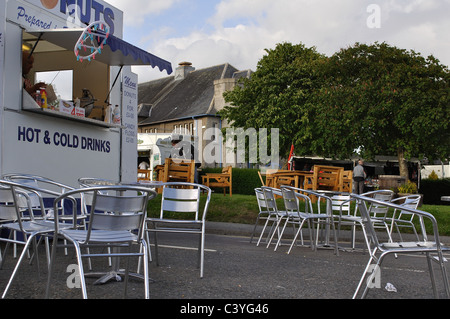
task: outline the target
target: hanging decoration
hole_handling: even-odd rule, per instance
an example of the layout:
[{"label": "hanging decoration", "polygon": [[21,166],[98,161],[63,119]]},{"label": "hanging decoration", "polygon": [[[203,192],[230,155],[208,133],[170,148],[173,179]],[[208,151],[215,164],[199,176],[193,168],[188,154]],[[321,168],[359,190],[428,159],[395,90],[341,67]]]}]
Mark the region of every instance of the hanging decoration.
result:
[{"label": "hanging decoration", "polygon": [[75,55],[80,62],[87,61],[95,60],[97,54],[101,54],[105,44],[110,34],[110,30],[108,26],[104,23],[100,21],[92,23],[85,28],[79,39],[75,45],[74,50]]}]

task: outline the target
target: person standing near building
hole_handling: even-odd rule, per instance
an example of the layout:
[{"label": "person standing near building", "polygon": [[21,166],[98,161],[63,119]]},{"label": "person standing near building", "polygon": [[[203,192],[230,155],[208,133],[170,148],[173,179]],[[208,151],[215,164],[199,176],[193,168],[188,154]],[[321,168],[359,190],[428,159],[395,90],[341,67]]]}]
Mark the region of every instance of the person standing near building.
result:
[{"label": "person standing near building", "polygon": [[359,160],[357,166],[354,167],[353,172],[353,181],[354,183],[353,188],[353,192],[356,194],[363,194],[364,192],[364,182],[367,176],[363,166],[364,163],[363,160]]}]

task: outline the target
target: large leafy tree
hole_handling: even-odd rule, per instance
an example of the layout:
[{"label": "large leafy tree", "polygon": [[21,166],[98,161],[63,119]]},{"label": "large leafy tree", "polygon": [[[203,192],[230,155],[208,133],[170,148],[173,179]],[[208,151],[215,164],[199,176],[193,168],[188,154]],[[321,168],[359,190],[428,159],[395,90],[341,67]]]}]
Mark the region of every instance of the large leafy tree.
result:
[{"label": "large leafy tree", "polygon": [[408,177],[406,159],[411,157],[448,159],[450,147],[450,133],[449,129],[450,115],[450,74],[448,69],[432,56],[425,58],[413,51],[409,51],[390,46],[384,42],[367,45],[358,43],[353,46],[339,51],[329,59],[323,72],[327,77],[326,83],[317,93],[314,113],[315,125],[319,128],[318,132],[323,141],[324,151],[332,152],[332,147],[342,142],[352,148],[359,148],[363,157],[372,158],[376,155],[397,155],[400,166],[400,175]]},{"label": "large leafy tree", "polygon": [[288,43],[283,43],[270,50],[266,50],[267,54],[259,61],[257,68],[250,79],[246,79],[232,91],[225,93],[225,100],[232,105],[221,111],[222,116],[228,119],[234,127],[244,128],[267,129],[280,128],[280,154],[287,156],[292,143],[299,145],[308,136],[309,124],[308,110],[311,106],[310,102],[313,91],[319,88],[317,84],[317,69],[315,65],[325,58],[313,48],[306,48],[303,44],[295,45]]},{"label": "large leafy tree", "polygon": [[266,50],[267,54],[259,62],[255,73],[232,91],[225,94],[225,99],[232,105],[223,110],[222,115],[237,127],[250,128],[279,128],[281,153],[287,155],[292,142],[295,146],[296,154],[312,154],[329,157],[342,158],[352,156],[357,149],[365,159],[377,155],[398,155],[401,175],[408,176],[405,159],[411,157],[448,158],[450,147],[449,124],[450,120],[449,69],[432,56],[425,58],[418,53],[397,48],[384,43],[370,45],[358,44],[340,51],[328,58],[318,53],[314,48],[286,43],[277,45],[274,50]]}]

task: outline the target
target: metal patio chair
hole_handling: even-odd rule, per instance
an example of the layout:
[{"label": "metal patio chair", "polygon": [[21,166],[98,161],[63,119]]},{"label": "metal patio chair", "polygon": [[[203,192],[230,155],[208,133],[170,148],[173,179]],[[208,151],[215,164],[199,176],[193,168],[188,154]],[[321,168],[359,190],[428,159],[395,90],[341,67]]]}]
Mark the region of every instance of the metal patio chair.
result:
[{"label": "metal patio chair", "polygon": [[[390,190],[378,190],[376,191],[371,191],[360,195],[362,196],[375,199],[377,201],[369,204],[371,205],[368,208],[372,223],[374,228],[379,229],[384,229],[390,239],[391,235],[390,228],[388,224],[388,218],[389,208],[386,204],[390,203],[394,196],[394,192]],[[367,249],[370,251],[371,247],[367,234],[363,225],[363,221],[362,216],[357,214],[357,207],[355,207],[355,215],[341,215],[339,220],[341,223],[345,223],[349,224],[354,223],[356,227],[359,225],[362,230]],[[352,244],[354,246],[354,239]]]},{"label": "metal patio chair", "polygon": [[[200,184],[180,182],[170,182],[164,184],[162,191],[161,208],[159,217],[153,218],[149,216],[146,220],[146,225],[145,230],[148,242],[150,241],[148,234],[153,231],[154,235],[155,257],[156,265],[159,265],[157,233],[182,233],[195,234],[199,235],[199,242],[198,253],[200,273],[200,278],[203,278],[204,272],[205,229],[206,217],[211,197],[211,190],[210,188]],[[205,202],[201,204],[202,193],[205,193]]]},{"label": "metal patio chair", "polygon": [[[38,236],[45,237],[46,243],[46,248],[47,262],[50,263],[50,255],[48,241],[48,236],[52,236],[55,229],[55,223],[54,219],[47,219],[44,206],[40,206],[39,218],[35,218],[36,207],[32,206],[31,194],[40,201],[42,201],[41,194],[46,194],[52,196],[59,196],[59,193],[9,181],[0,180],[0,185],[2,197],[0,205],[0,212],[2,219],[11,220],[1,225],[1,228],[10,231],[10,237],[6,238],[0,238],[0,240],[8,243],[19,244],[24,246],[15,267],[4,291],[2,298],[5,298],[10,287],[26,255],[29,251],[31,245],[34,249],[34,255],[31,256],[31,261],[35,255],[37,260],[38,246],[36,239]],[[74,223],[65,223],[58,226],[62,229],[65,228],[72,228]],[[12,233],[17,234],[21,233],[24,239],[11,238]],[[37,261],[38,269],[39,275],[39,262]]]},{"label": "metal patio chair", "polygon": [[[279,247],[286,228],[288,224],[292,224],[295,234],[287,254],[289,255],[299,235],[301,236],[301,245],[304,245],[303,234],[303,227],[305,223],[308,225],[310,240],[310,247],[314,249],[313,225],[311,222],[312,219],[323,218],[328,218],[325,214],[319,216],[313,213],[312,203],[309,197],[303,194],[296,192],[294,188],[283,186],[282,185],[281,190],[283,198],[286,215],[281,217],[277,226],[278,228],[284,219],[284,224],[280,233],[274,251]],[[303,211],[300,210],[300,202],[303,202]],[[295,226],[298,226],[298,230],[295,232]],[[272,235],[276,234],[274,231]]]},{"label": "metal patio chair", "polygon": [[352,211],[351,207],[352,199],[349,194],[336,194],[331,196],[332,202],[332,211],[334,215],[337,220],[338,227],[337,232],[338,238],[340,238],[341,228],[343,226],[349,226],[351,229],[351,248],[355,250],[356,242],[356,214],[357,210],[356,209]]},{"label": "metal patio chair", "polygon": [[[106,186],[88,187],[70,191],[56,198],[54,205],[55,209],[60,201],[71,199],[75,210],[78,202],[73,199],[87,194],[92,195],[92,201],[88,207],[89,211],[87,225],[87,229],[60,229],[56,223],[53,245],[46,292],[46,296],[48,299],[54,265],[58,238],[63,238],[72,244],[76,252],[79,273],[83,298],[87,300],[87,290],[82,258],[99,257],[110,257],[114,258],[123,257],[142,257],[144,264],[144,280],[145,298],[149,299],[148,251],[147,244],[143,237],[144,223],[147,212],[147,202],[157,196],[155,192],[145,187],[117,185],[119,186]],[[127,266],[125,274],[125,285],[124,296],[126,296],[129,271]],[[135,251],[130,250],[133,244],[138,245]],[[86,253],[82,253],[81,248],[90,248]],[[129,250],[124,251],[125,247]],[[109,271],[106,276],[110,275]]]},{"label": "metal patio chair", "polygon": [[255,222],[252,234],[251,233],[250,243],[252,243],[254,237],[256,232],[257,227],[260,221],[263,220],[267,219],[268,215],[269,215],[269,211],[267,210],[266,203],[263,192],[261,188],[255,188],[255,193],[258,206],[259,210],[258,215]]},{"label": "metal patio chair", "polygon": [[[392,217],[386,220],[391,223],[390,234],[391,232],[391,238],[395,226],[395,228],[400,238],[400,241],[403,241],[402,232],[401,234],[400,228],[411,228],[419,242],[419,235],[416,229],[414,222],[416,218],[421,226],[423,237],[426,239],[426,232],[423,232],[424,228],[423,224],[423,220],[421,217],[404,210],[395,209]],[[417,209],[419,205],[421,199],[421,195],[408,195],[393,199],[391,202],[403,207],[407,207],[413,209]]]},{"label": "metal patio chair", "polygon": [[[323,246],[326,247],[331,246],[329,239],[331,235],[333,235],[334,243],[334,249],[337,256],[339,255],[338,247],[337,234],[335,224],[335,217],[332,213],[332,201],[331,197],[321,192],[286,186],[283,186],[281,190],[285,190],[284,196],[287,198],[289,203],[284,205],[293,206],[294,211],[297,209],[296,204],[292,197],[295,193],[296,198],[304,200],[307,207],[302,218],[311,221],[311,230],[316,226],[315,237],[313,240],[312,249],[316,251],[319,246],[319,238],[321,232],[323,235]],[[321,203],[325,203],[325,212],[323,212]],[[291,248],[295,241],[295,240],[291,243]],[[298,236],[299,229],[296,236]]]},{"label": "metal patio chair", "polygon": [[279,230],[279,226],[283,218],[287,216],[286,210],[279,210],[277,204],[276,200],[276,196],[282,196],[281,190],[276,188],[263,186],[261,188],[262,194],[264,198],[264,206],[268,213],[267,217],[259,237],[257,244],[259,246],[268,228],[266,243],[268,248],[271,243],[275,232],[278,232],[278,236],[280,234]]},{"label": "metal patio chair", "polygon": [[[366,285],[360,297],[365,298],[370,288],[371,283],[374,278],[384,259],[389,254],[424,254],[426,255],[434,296],[438,297],[436,282],[432,262],[437,262],[441,271],[446,297],[450,299],[450,292],[448,279],[444,263],[443,251],[449,251],[450,248],[442,245],[439,235],[436,219],[431,214],[407,207],[385,202],[372,198],[360,195],[352,194],[351,196],[356,200],[357,206],[360,213],[363,225],[372,246],[370,250],[370,257],[366,267],[353,296],[354,300],[358,295],[365,281]],[[391,241],[384,243],[380,241],[374,225],[373,217],[368,207],[374,205],[386,206],[390,208],[408,212],[417,215],[431,223],[433,233],[430,240],[417,241],[411,242],[397,242]],[[375,265],[371,264],[375,261]]]}]

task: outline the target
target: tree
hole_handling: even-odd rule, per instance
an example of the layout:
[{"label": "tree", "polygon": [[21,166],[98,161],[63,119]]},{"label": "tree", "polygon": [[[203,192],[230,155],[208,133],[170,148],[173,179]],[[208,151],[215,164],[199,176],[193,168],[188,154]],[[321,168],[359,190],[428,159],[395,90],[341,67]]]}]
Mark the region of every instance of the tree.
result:
[{"label": "tree", "polygon": [[341,50],[328,58],[311,48],[285,43],[278,45],[259,61],[257,69],[250,79],[246,79],[232,91],[225,94],[225,100],[232,104],[220,113],[237,127],[270,128],[276,127],[280,129],[280,154],[288,154],[291,144],[295,145],[295,154],[314,155],[337,158],[348,158],[358,150],[363,158],[371,159],[376,155],[398,155],[401,175],[408,177],[406,159],[413,157],[436,159],[449,158],[450,142],[449,124],[450,120],[449,69],[432,56],[425,58],[415,52],[392,47],[385,43],[369,45],[357,43],[351,47]]},{"label": "tree", "polygon": [[[369,45],[356,43],[353,47],[342,49],[328,60],[324,73],[327,77],[326,83],[315,96],[315,118],[320,128],[319,135],[326,137],[332,135],[338,144],[337,138],[360,150],[363,157],[372,158],[376,155],[398,155],[401,176],[408,177],[407,159],[413,157],[437,159],[448,159],[450,147],[450,134],[449,130],[450,114],[450,97],[449,92],[450,76],[449,69],[432,56],[425,58],[413,51],[409,51],[390,46],[385,43]],[[328,130],[319,123],[329,123],[331,118],[338,118],[335,124],[343,126],[347,132]],[[330,147],[329,143],[324,143]]]},{"label": "tree", "polygon": [[295,45],[288,43],[278,44],[274,50],[266,50],[267,54],[259,62],[257,68],[250,79],[245,79],[231,91],[224,94],[225,100],[232,105],[221,110],[221,115],[229,120],[235,128],[268,128],[280,128],[280,154],[287,156],[293,142],[299,147],[308,134],[307,130],[309,129],[307,111],[309,107],[309,101],[313,91],[317,89],[315,64],[322,60],[324,56],[320,54],[313,48],[306,48],[303,44]]}]

